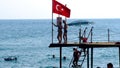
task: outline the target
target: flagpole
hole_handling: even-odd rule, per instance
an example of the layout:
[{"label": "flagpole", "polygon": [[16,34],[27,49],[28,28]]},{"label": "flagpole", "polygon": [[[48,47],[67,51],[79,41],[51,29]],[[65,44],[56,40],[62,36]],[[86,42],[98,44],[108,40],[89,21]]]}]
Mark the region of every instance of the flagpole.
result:
[{"label": "flagpole", "polygon": [[53,0],[52,1],[52,44],[53,42],[53,2],[54,4]]},{"label": "flagpole", "polygon": [[[65,20],[67,23],[67,18],[65,16]],[[64,5],[67,6],[67,4]]]}]

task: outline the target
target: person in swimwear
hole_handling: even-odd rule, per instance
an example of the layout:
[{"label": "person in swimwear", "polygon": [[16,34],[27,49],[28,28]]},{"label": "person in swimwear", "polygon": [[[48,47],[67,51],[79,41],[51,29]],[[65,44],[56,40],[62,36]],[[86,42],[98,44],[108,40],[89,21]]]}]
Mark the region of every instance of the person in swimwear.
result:
[{"label": "person in swimwear", "polygon": [[63,20],[64,25],[63,29],[64,27],[64,34],[63,35],[64,43],[67,43],[67,28],[68,28],[67,24],[65,20]]},{"label": "person in swimwear", "polygon": [[58,27],[58,33],[57,38],[60,44],[62,41],[62,27],[63,29],[62,22],[62,18],[61,17],[57,17],[57,25],[53,23],[52,24],[57,27]]}]

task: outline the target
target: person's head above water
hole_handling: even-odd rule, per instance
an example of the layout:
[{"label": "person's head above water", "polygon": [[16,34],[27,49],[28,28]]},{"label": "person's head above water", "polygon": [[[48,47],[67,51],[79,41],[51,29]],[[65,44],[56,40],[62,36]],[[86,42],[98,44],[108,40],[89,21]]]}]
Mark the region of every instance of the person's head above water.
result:
[{"label": "person's head above water", "polygon": [[73,51],[76,51],[77,49],[78,48],[73,48]]},{"label": "person's head above water", "polygon": [[113,64],[112,63],[108,63],[107,66],[107,68],[113,68]]}]

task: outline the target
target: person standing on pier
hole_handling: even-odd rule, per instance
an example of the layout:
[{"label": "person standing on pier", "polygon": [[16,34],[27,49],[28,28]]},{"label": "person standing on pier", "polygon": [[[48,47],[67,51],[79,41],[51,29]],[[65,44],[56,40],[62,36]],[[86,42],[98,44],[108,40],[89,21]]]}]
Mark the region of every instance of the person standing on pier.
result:
[{"label": "person standing on pier", "polygon": [[73,48],[74,53],[73,54],[73,66],[74,66],[78,65],[78,61],[81,54],[82,53],[75,48]]},{"label": "person standing on pier", "polygon": [[67,30],[68,26],[67,25],[66,20],[63,20],[64,26],[64,34],[63,35],[64,43],[67,43]]},{"label": "person standing on pier", "polygon": [[53,23],[54,26],[58,27],[58,33],[57,38],[60,44],[62,41],[62,27],[63,29],[62,22],[62,17],[57,17],[57,25]]},{"label": "person standing on pier", "polygon": [[[81,39],[83,43],[87,43],[88,38],[84,37],[81,37]],[[88,54],[86,52],[86,48],[82,48],[84,53],[84,55]]]}]

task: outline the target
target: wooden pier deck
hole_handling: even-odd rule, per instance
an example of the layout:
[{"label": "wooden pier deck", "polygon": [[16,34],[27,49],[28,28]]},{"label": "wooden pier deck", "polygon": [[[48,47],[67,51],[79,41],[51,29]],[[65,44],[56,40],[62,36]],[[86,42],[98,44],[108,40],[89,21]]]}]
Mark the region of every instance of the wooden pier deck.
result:
[{"label": "wooden pier deck", "polygon": [[[119,67],[120,67],[120,42],[92,42],[92,43],[88,42],[87,43],[81,43],[79,44],[78,42],[70,42],[70,43],[64,44],[64,43],[58,44],[58,43],[52,43],[49,46],[51,48],[59,47],[60,48],[60,52],[59,53],[60,53],[60,68],[62,68],[62,47],[79,47],[79,48],[87,48],[87,68],[93,68],[93,62],[94,60],[93,60],[93,53],[95,52],[93,50],[94,50],[94,48],[108,48],[108,47],[117,47],[119,51],[118,53],[118,56],[119,56]],[[91,52],[91,55],[89,54],[89,49],[91,49],[90,53]],[[91,56],[91,60],[89,60],[90,56]],[[90,65],[91,62],[91,65]],[[90,66],[91,66],[91,67]]]},{"label": "wooden pier deck", "polygon": [[55,43],[51,43],[49,47],[73,47],[78,46],[76,47],[85,48],[83,47],[87,48],[91,48],[91,47],[95,48],[100,47],[98,48],[103,47],[120,47],[120,42],[95,42],[89,43],[91,42],[85,43],[80,43],[80,44],[77,42],[71,42],[66,44],[62,43],[61,44]]}]

